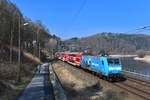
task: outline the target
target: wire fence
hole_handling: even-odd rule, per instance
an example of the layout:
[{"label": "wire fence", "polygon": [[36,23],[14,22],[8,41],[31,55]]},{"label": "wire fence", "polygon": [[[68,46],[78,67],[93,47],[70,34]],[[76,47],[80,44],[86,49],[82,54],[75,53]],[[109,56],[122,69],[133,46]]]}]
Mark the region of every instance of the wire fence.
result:
[{"label": "wire fence", "polygon": [[126,75],[128,75],[142,79],[146,79],[150,80],[150,67],[149,69],[150,64],[148,63],[137,61],[133,59],[135,58],[131,57],[123,57],[122,59],[121,57],[123,69],[123,73]]},{"label": "wire fence", "polygon": [[150,80],[150,72],[142,72],[134,70],[129,69],[127,70],[128,69],[123,69],[123,73],[127,75],[129,75],[140,78],[141,79],[145,79]]}]

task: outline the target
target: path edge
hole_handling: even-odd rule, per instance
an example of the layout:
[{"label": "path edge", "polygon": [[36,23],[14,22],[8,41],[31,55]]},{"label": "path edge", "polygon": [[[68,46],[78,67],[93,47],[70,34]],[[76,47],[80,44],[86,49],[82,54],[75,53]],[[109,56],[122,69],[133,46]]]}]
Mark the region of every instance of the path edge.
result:
[{"label": "path edge", "polygon": [[67,98],[61,84],[52,66],[50,62],[49,64],[49,75],[54,91],[55,99],[58,100],[67,100]]}]

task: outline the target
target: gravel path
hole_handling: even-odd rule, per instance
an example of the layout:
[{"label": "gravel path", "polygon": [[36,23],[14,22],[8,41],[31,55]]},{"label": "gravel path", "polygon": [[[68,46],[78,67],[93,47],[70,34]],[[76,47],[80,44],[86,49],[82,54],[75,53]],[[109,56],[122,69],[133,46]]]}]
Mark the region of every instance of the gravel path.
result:
[{"label": "gravel path", "polygon": [[39,71],[37,71],[37,72],[30,83],[27,87],[23,93],[19,98],[19,100],[54,100],[53,90],[52,85],[49,79],[49,73],[48,68],[49,66],[47,62],[46,64],[43,64],[40,68],[39,66]]}]

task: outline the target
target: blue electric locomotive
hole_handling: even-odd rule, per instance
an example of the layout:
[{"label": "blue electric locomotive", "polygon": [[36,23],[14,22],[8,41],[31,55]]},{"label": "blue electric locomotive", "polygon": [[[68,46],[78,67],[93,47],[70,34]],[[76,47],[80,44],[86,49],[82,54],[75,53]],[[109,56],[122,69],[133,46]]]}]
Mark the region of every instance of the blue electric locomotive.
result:
[{"label": "blue electric locomotive", "polygon": [[95,56],[82,56],[81,65],[81,67],[83,67],[98,73],[100,77],[104,77],[102,78],[107,79],[110,81],[112,81],[113,79],[117,80],[115,79],[119,80],[121,78],[122,72],[122,67],[121,63],[120,58],[105,57]]}]

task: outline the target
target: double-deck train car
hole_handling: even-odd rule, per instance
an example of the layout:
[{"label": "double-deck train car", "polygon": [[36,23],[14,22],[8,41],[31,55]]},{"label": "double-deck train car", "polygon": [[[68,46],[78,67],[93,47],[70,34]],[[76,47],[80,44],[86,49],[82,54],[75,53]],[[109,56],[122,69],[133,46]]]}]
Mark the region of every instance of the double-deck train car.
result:
[{"label": "double-deck train car", "polygon": [[69,55],[68,56],[69,60],[67,62],[73,65],[80,66],[81,65],[81,61],[82,53],[80,52],[71,52],[67,54]]},{"label": "double-deck train car", "polygon": [[68,61],[69,59],[69,54],[68,53],[64,53],[63,61]]}]

